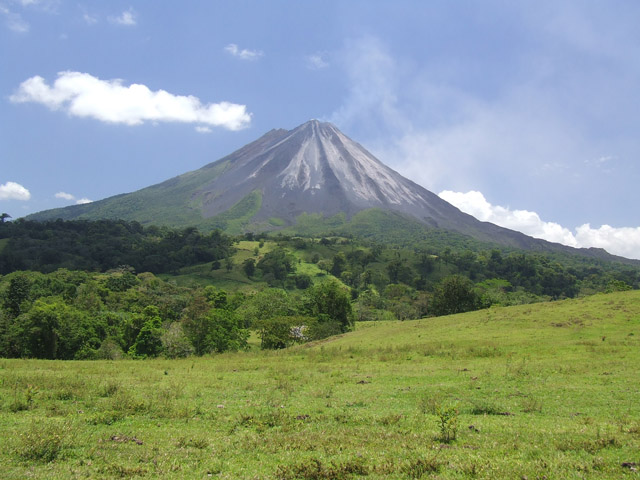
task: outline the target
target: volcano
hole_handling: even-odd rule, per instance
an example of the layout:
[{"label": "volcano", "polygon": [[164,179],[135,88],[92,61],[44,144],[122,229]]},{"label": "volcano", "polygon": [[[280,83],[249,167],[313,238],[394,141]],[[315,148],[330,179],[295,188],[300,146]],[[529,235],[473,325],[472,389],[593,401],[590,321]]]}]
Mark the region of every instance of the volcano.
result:
[{"label": "volcano", "polygon": [[381,208],[409,215],[431,226],[459,230],[469,219],[453,206],[386,166],[359,144],[347,137],[332,124],[312,120],[290,131],[280,130],[271,131],[255,142],[227,157],[230,166],[220,176],[204,185],[194,196],[202,196],[202,213],[205,218],[213,217],[229,209],[252,192],[259,192],[262,206],[254,219],[259,221],[274,217],[284,219],[287,224],[293,224],[298,216],[304,213],[316,213],[327,217],[344,212],[348,218],[359,211],[371,208]]},{"label": "volcano", "polygon": [[441,229],[470,236],[481,241],[530,250],[577,250],[541,240],[485,222],[479,221],[383,164],[362,146],[345,135],[331,123],[311,120],[291,130],[275,129],[229,155],[204,167],[132,193],[119,195],[91,203],[40,212],[29,216],[28,220],[119,219],[176,227],[194,226],[205,230],[219,228],[235,233],[270,230],[294,226],[303,215],[312,215],[316,219],[325,219],[340,215],[347,221],[362,211],[377,209],[432,229]]}]

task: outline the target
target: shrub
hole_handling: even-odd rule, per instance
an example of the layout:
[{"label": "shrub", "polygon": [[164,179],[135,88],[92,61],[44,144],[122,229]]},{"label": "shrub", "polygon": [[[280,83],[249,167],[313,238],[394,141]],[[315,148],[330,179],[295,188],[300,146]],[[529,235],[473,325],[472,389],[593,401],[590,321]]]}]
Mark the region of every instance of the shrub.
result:
[{"label": "shrub", "polygon": [[162,334],[161,339],[164,355],[169,358],[183,358],[193,354],[194,348],[183,330],[182,325],[178,322],[173,322],[167,330]]},{"label": "shrub", "polygon": [[19,434],[15,441],[14,452],[18,458],[27,461],[46,463],[52,462],[60,456],[64,450],[71,447],[73,434],[71,425],[67,423],[48,421],[50,422],[34,421],[26,431]]},{"label": "shrub", "polygon": [[436,410],[436,414],[438,417],[438,422],[440,433],[439,440],[446,443],[450,443],[456,439],[458,426],[458,417],[459,413],[457,407],[449,405],[439,405]]}]

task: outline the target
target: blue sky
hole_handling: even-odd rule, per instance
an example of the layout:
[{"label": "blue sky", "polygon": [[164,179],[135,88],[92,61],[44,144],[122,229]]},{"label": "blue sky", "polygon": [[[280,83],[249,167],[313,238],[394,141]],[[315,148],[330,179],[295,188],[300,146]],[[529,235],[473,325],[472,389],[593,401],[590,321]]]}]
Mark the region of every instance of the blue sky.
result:
[{"label": "blue sky", "polygon": [[332,0],[312,1],[130,1],[0,0],[0,210],[16,218],[29,213],[137,190],[217,160],[275,127],[290,129],[312,118],[330,121],[394,169],[479,218],[572,246],[597,246],[628,257],[640,258],[640,221],[637,186],[640,182],[640,28],[640,3],[635,1],[421,1]]}]

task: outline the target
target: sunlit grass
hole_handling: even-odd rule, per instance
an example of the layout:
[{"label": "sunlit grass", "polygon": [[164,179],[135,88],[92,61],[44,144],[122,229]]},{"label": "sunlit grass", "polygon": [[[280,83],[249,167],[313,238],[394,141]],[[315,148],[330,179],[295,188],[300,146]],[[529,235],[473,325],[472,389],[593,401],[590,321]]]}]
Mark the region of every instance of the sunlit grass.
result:
[{"label": "sunlit grass", "polygon": [[[238,353],[178,360],[68,362],[0,359],[0,424],[3,435],[0,457],[3,478],[442,478],[635,478],[634,465],[640,462],[640,403],[638,397],[640,354],[640,292],[628,292],[553,303],[492,309],[455,316],[412,321],[359,324],[356,332],[283,351]],[[455,440],[443,438],[439,414],[444,408],[457,411]]]}]

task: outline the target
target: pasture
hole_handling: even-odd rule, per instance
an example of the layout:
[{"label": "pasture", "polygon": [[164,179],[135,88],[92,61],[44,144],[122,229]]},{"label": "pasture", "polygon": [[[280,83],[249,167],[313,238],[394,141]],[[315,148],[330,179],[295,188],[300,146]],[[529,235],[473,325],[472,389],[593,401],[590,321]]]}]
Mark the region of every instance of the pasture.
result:
[{"label": "pasture", "polygon": [[557,302],[489,309],[465,314],[401,322],[359,323],[355,332],[276,352],[253,351],[178,360],[62,361],[0,360],[0,417],[2,478],[80,479],[85,478],[402,479],[425,478],[599,479],[637,478],[640,463],[640,291],[630,291]]}]

